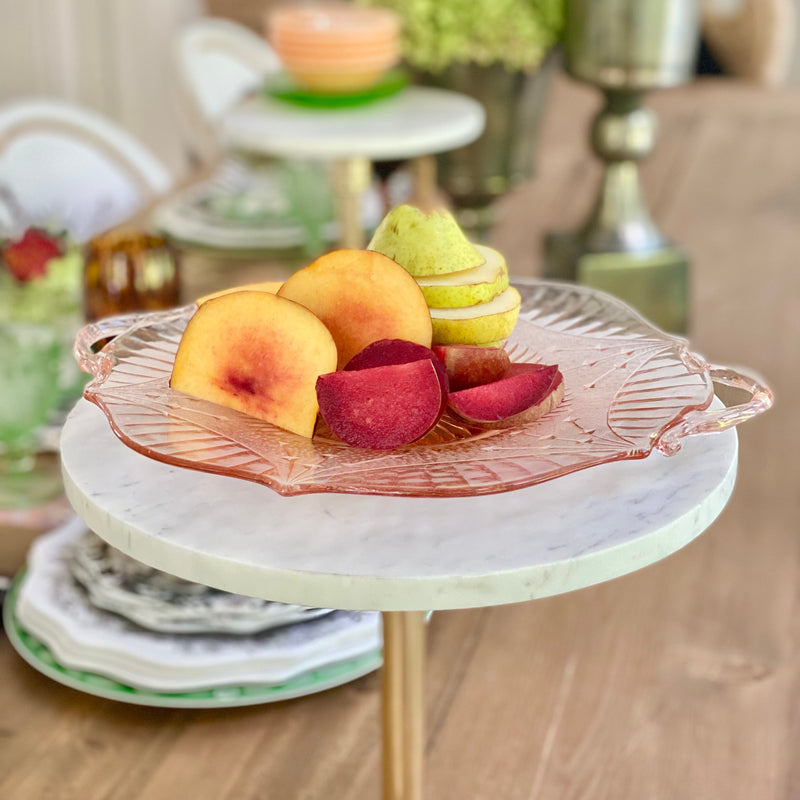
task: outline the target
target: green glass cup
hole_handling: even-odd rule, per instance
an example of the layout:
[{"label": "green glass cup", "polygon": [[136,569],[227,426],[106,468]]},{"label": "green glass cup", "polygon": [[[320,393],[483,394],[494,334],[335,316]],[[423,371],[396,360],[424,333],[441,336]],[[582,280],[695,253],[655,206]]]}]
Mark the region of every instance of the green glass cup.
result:
[{"label": "green glass cup", "polygon": [[55,328],[60,333],[61,349],[61,360],[59,376],[60,402],[64,413],[73,405],[82,394],[88,376],[80,370],[72,354],[72,347],[75,337],[85,321],[84,317],[82,291],[83,255],[79,249],[73,247],[68,253],[50,261],[47,278],[18,282],[0,266],[0,324],[11,322],[26,322]]},{"label": "green glass cup", "polygon": [[59,378],[62,350],[62,338],[57,326],[46,323],[0,320],[0,508],[23,508],[43,503],[60,493],[61,485],[58,476],[36,470],[36,456],[37,434],[59,404],[61,397]]}]

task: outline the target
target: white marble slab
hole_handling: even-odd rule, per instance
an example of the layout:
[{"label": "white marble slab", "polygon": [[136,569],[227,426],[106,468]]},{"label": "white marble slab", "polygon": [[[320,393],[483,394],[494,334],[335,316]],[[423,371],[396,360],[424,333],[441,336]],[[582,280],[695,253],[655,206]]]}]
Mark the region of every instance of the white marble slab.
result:
[{"label": "white marble slab", "polygon": [[221,135],[226,146],[247,151],[287,157],[336,158],[362,157],[373,159],[403,159],[441,152],[468,144],[482,133],[485,123],[485,112],[481,104],[470,97],[450,91],[425,87],[409,87],[397,95],[367,105],[340,109],[308,109],[261,95],[248,99],[225,115],[221,122]]},{"label": "white marble slab", "polygon": [[100,409],[82,400],[70,415],[62,434],[62,461],[67,494],[77,513],[103,538],[132,557],[178,576],[230,591],[291,603],[347,609],[418,610],[486,606],[527,600],[573,590],[617,577],[662,559],[699,535],[717,517],[732,492],[736,475],[737,441],[735,431],[688,439],[680,453],[668,459],[656,452],[647,459],[603,465],[518,491],[472,498],[409,498],[323,494],[284,498],[260,484],[168,466],[140,455],[117,440]]}]

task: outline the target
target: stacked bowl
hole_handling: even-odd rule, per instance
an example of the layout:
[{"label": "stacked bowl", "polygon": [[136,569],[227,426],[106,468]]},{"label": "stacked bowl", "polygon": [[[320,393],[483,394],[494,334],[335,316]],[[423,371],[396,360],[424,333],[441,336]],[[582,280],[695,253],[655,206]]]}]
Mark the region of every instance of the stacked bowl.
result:
[{"label": "stacked bowl", "polygon": [[388,9],[361,8],[340,4],[319,4],[298,6],[281,6],[269,13],[267,20],[267,36],[290,76],[304,89],[321,93],[336,94],[364,91],[379,83],[387,71],[398,63],[400,58],[400,18]]}]

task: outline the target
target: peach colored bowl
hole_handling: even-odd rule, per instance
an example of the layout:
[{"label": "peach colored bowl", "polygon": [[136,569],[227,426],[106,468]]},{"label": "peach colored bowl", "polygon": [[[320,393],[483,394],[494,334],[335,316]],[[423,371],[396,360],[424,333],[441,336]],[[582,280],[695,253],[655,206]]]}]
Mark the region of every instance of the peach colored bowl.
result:
[{"label": "peach colored bowl", "polygon": [[332,4],[321,4],[316,6],[278,7],[267,15],[268,38],[289,74],[306,89],[323,92],[345,92],[366,89],[378,82],[388,69],[397,64],[400,58],[399,40],[400,20],[395,13],[386,9],[370,9]]}]

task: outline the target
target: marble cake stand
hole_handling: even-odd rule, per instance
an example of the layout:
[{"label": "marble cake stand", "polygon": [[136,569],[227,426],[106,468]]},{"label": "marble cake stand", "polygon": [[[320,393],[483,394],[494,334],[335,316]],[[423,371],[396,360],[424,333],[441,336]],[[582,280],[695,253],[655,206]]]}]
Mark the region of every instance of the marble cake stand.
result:
[{"label": "marble cake stand", "polygon": [[262,94],[249,98],[229,112],[221,122],[221,134],[225,145],[247,152],[291,158],[333,159],[336,167],[334,179],[341,225],[341,246],[346,247],[363,247],[363,235],[359,203],[361,195],[369,186],[370,160],[416,159],[417,175],[426,185],[417,194],[431,190],[432,175],[431,162],[424,157],[469,144],[482,134],[485,123],[485,112],[481,104],[472,98],[452,91],[423,87],[409,87],[395,96],[362,106],[340,109],[317,109],[303,108]]},{"label": "marble cake stand", "polygon": [[112,545],[139,560],[180,577],[243,594],[307,605],[383,611],[384,631],[383,726],[384,730],[384,800],[421,800],[424,741],[424,610],[488,606],[523,601],[571,591],[617,577],[662,559],[698,536],[720,513],[732,491],[736,475],[737,441],[735,432],[686,439],[682,450],[670,459],[656,453],[643,460],[609,463],[514,492],[467,498],[414,498],[328,494],[282,497],[260,484],[165,465],[132,451],[116,438],[101,410],[82,400],[69,416],[62,434],[62,463],[67,497],[85,522]]}]

